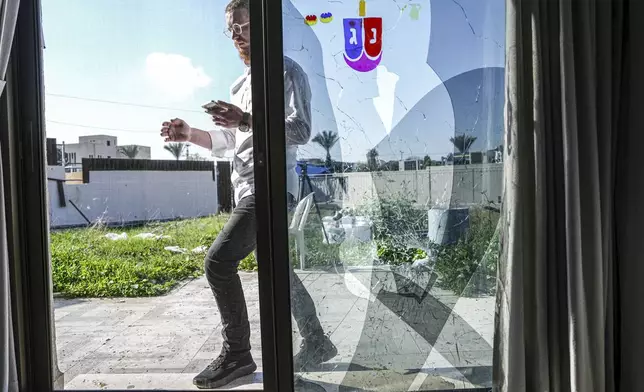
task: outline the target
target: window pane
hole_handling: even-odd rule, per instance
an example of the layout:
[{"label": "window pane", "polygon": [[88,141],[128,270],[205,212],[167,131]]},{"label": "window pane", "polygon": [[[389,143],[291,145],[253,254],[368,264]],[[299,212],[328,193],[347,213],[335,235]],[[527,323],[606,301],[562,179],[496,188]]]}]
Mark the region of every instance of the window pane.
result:
[{"label": "window pane", "polygon": [[460,389],[491,386],[496,263],[499,251],[497,226],[501,201],[504,87],[504,0],[399,2],[371,0],[310,2],[289,0],[283,2],[287,183],[291,199],[292,308],[294,319],[294,359],[298,390],[311,390],[312,385],[352,390],[361,389],[391,391]]},{"label": "window pane", "polygon": [[[43,0],[43,15],[47,136],[59,148],[48,171],[51,259],[55,312],[57,366],[64,375],[64,389],[194,389],[193,383],[203,387],[227,386],[248,389],[262,389],[259,299],[254,250],[255,237],[253,205],[233,199],[233,180],[236,190],[249,184],[231,177],[231,167],[245,169],[232,159],[232,152],[242,140],[228,124],[217,125],[201,105],[219,100],[240,105],[250,111],[250,96],[246,87],[232,91],[248,71],[232,38],[246,51],[249,24],[237,28],[225,10],[227,2],[206,0],[71,0],[67,1]],[[237,1],[237,17],[249,19],[243,1]],[[245,208],[231,219],[233,203]],[[222,361],[213,363],[223,353]]]}]

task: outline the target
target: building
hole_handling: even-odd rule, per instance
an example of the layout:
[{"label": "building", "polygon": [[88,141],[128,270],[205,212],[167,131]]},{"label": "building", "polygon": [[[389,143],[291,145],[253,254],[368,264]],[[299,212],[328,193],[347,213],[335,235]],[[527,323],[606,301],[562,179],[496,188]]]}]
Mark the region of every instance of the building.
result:
[{"label": "building", "polygon": [[83,158],[117,158],[119,154],[117,148],[117,137],[106,135],[92,135],[90,136],[81,136],[78,143],[69,144],[65,144],[62,146],[66,159],[66,164],[80,164]]},{"label": "building", "polygon": [[64,156],[65,164],[65,171],[68,173],[82,172],[82,158],[103,158],[124,159],[129,157],[123,153],[123,149],[130,149],[136,151],[136,156],[132,157],[138,159],[151,159],[151,148],[147,146],[136,146],[132,145],[122,146],[118,146],[117,137],[108,135],[91,135],[87,136],[80,136],[77,143],[57,145],[60,152],[60,161]]},{"label": "building", "polygon": [[411,171],[420,170],[422,166],[423,162],[423,160],[413,158],[411,159],[401,160],[399,161],[398,170],[401,171]]}]

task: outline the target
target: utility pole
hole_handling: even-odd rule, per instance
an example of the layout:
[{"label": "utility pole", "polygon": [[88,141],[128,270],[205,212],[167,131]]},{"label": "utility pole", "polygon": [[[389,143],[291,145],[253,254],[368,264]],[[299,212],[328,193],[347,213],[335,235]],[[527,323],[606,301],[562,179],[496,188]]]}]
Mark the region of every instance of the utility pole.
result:
[{"label": "utility pole", "polygon": [[63,140],[62,142],[62,150],[61,163],[64,168],[66,167],[65,147],[65,143]]}]

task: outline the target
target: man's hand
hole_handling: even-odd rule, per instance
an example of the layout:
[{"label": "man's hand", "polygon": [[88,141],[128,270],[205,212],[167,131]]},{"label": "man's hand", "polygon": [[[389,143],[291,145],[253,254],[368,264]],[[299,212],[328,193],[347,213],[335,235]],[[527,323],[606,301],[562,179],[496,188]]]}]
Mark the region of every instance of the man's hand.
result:
[{"label": "man's hand", "polygon": [[212,121],[218,126],[226,128],[236,128],[240,126],[244,112],[238,107],[232,104],[222,101],[217,101],[216,103],[217,105],[207,110],[207,113],[212,116]]},{"label": "man's hand", "polygon": [[192,134],[192,130],[190,126],[184,121],[180,119],[176,118],[168,122],[163,123],[160,135],[163,137],[165,142],[189,142]]}]

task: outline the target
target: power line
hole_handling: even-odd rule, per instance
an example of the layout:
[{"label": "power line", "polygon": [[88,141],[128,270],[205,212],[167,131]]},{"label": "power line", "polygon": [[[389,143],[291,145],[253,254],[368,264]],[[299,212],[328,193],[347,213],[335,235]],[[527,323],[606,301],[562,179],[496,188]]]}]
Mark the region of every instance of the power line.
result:
[{"label": "power line", "polygon": [[71,126],[90,129],[102,130],[122,132],[139,133],[155,133],[158,131],[135,130],[120,128],[116,128],[102,127],[87,125],[73,123],[51,120],[46,120],[46,122],[55,124]]},{"label": "power line", "polygon": [[157,109],[178,111],[198,113],[205,113],[201,110],[195,110],[176,108],[160,106],[142,104],[125,102],[83,97],[68,95],[60,94],[46,93],[47,96],[62,98],[78,100],[94,102],[105,103],[124,106],[137,107],[152,109]]},{"label": "power line", "polygon": [[[121,132],[136,133],[160,133],[160,131],[146,130],[137,130],[121,128],[105,127],[94,126],[54,120],[46,120],[46,122],[61,125],[71,126],[76,127],[90,129],[100,130]],[[418,153],[418,159],[421,160],[425,157],[420,157],[420,155],[446,155],[450,153],[454,153],[454,151],[450,151],[446,152],[426,152]],[[314,155],[314,153],[308,149],[312,146],[310,145],[300,146],[300,152],[306,153]],[[398,154],[392,153],[386,154],[379,154],[378,158],[382,159],[391,157],[398,158]],[[345,155],[351,155],[349,154],[342,154]]]}]

